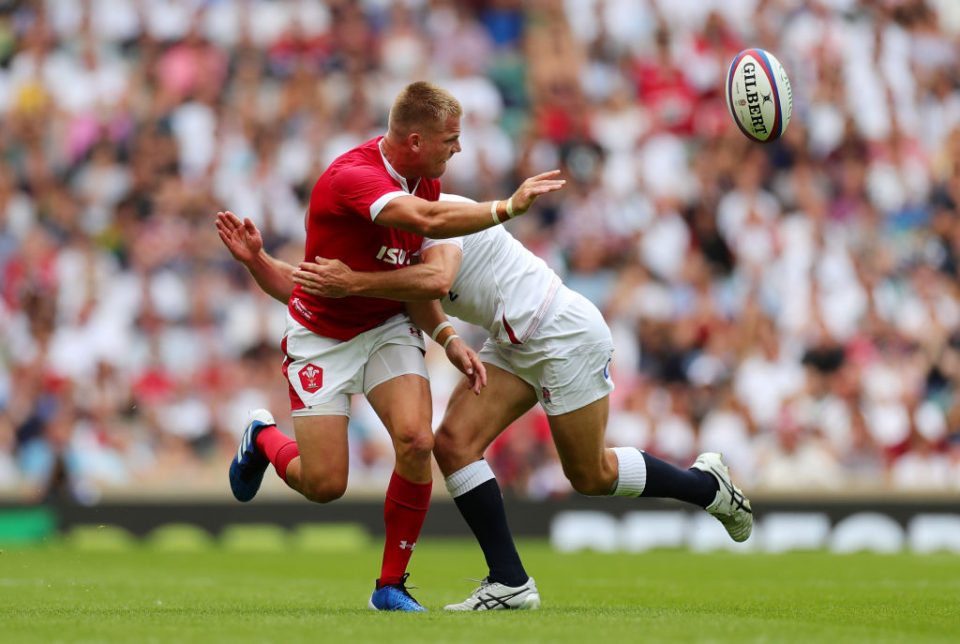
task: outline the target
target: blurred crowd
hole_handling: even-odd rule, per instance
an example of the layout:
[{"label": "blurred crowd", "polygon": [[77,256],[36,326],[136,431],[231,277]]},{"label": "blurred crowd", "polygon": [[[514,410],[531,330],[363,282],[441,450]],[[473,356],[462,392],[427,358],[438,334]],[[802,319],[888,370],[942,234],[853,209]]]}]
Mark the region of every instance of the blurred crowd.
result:
[{"label": "blurred crowd", "polygon": [[[0,494],[30,499],[64,496],[87,503],[115,491],[227,495],[226,470],[249,409],[268,406],[286,431],[291,427],[278,347],[285,307],[265,296],[222,247],[213,227],[214,213],[226,207],[257,222],[270,251],[295,264],[302,258],[304,209],[315,179],[335,156],[381,132],[395,92],[411,80],[428,79],[450,90],[464,105],[462,148],[443,180],[445,191],[482,199],[506,196],[526,175],[560,166],[569,185],[510,226],[513,233],[602,309],[617,343],[609,442],[640,447],[682,465],[704,450],[722,451],[744,488],[798,494],[844,491],[960,491],[960,106],[960,4],[952,0],[432,0],[0,0]],[[726,66],[739,49],[764,46],[779,57],[793,82],[794,118],[781,142],[752,144],[733,125],[722,98]],[[542,413],[534,410],[511,427],[487,454],[507,494],[540,497],[569,495]],[[385,430],[358,396],[351,422],[351,487],[381,491],[394,463]],[[435,347],[428,351],[437,423],[456,377]],[[480,330],[464,329],[478,345]]]}]

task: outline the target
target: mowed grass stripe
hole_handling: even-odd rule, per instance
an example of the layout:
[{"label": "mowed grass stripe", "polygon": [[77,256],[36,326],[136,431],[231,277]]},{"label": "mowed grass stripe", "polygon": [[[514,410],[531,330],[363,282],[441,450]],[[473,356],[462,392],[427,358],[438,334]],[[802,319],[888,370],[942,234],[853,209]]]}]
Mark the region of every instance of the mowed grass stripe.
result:
[{"label": "mowed grass stripe", "polygon": [[400,642],[551,642],[658,641],[767,642],[953,641],[960,625],[960,557],[946,555],[836,556],[820,553],[778,555],[700,554],[665,551],[633,555],[555,554],[544,543],[524,542],[520,549],[543,594],[544,610],[534,613],[446,614],[439,610],[445,603],[461,600],[475,585],[465,578],[483,575],[483,557],[471,543],[424,539],[419,543],[413,566],[414,595],[432,610],[426,615],[377,614],[365,608],[379,563],[379,547],[332,554],[295,551],[278,554],[211,550],[204,552],[171,553],[140,547],[118,552],[85,552],[67,548],[10,549],[0,555],[0,621],[3,641],[310,642],[343,641]]}]

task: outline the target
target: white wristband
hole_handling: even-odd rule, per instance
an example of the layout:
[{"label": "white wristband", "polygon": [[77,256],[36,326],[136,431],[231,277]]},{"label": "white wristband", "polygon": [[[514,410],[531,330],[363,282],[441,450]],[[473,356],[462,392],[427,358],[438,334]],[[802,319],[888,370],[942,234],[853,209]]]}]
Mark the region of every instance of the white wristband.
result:
[{"label": "white wristband", "polygon": [[448,336],[446,340],[444,341],[443,346],[444,350],[446,350],[453,339],[458,338],[456,339],[460,338],[460,336],[456,334],[451,334],[453,335]]},{"label": "white wristband", "polygon": [[499,225],[501,222],[498,216],[497,211],[497,207],[500,201],[493,201],[491,204],[491,213],[492,219],[495,225]]},{"label": "white wristband", "polygon": [[506,211],[508,218],[512,218],[515,216],[512,203],[512,195],[507,201],[506,207]]},{"label": "white wristband", "polygon": [[431,335],[431,340],[435,341],[442,330],[446,328],[451,328],[454,326],[449,321],[445,321],[437,325]]}]

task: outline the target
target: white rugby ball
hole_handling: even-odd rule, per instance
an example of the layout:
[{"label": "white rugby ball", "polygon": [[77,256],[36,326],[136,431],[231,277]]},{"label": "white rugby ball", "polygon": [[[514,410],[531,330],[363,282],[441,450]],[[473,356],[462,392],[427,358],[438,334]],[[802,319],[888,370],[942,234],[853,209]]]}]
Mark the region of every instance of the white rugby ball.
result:
[{"label": "white rugby ball", "polygon": [[728,108],[739,129],[750,139],[761,142],[769,142],[777,139],[784,133],[791,119],[793,106],[791,85],[788,76],[777,58],[767,51],[759,48],[743,50],[735,56],[729,67],[726,82],[726,99]]}]

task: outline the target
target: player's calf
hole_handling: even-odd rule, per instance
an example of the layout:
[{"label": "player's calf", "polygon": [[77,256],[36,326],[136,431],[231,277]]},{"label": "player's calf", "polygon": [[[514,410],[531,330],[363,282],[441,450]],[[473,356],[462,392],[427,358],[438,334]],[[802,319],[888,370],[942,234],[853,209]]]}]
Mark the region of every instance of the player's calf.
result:
[{"label": "player's calf", "polygon": [[609,464],[606,451],[598,461],[588,463],[564,464],[564,472],[574,489],[581,494],[589,496],[601,496],[610,495],[615,488],[618,479],[615,458],[610,452],[610,457],[614,462]]},{"label": "player's calf", "polygon": [[307,499],[316,503],[328,503],[336,500],[342,497],[345,493],[347,488],[347,484],[346,480],[333,480],[316,477],[302,477],[299,486],[299,492]]}]

